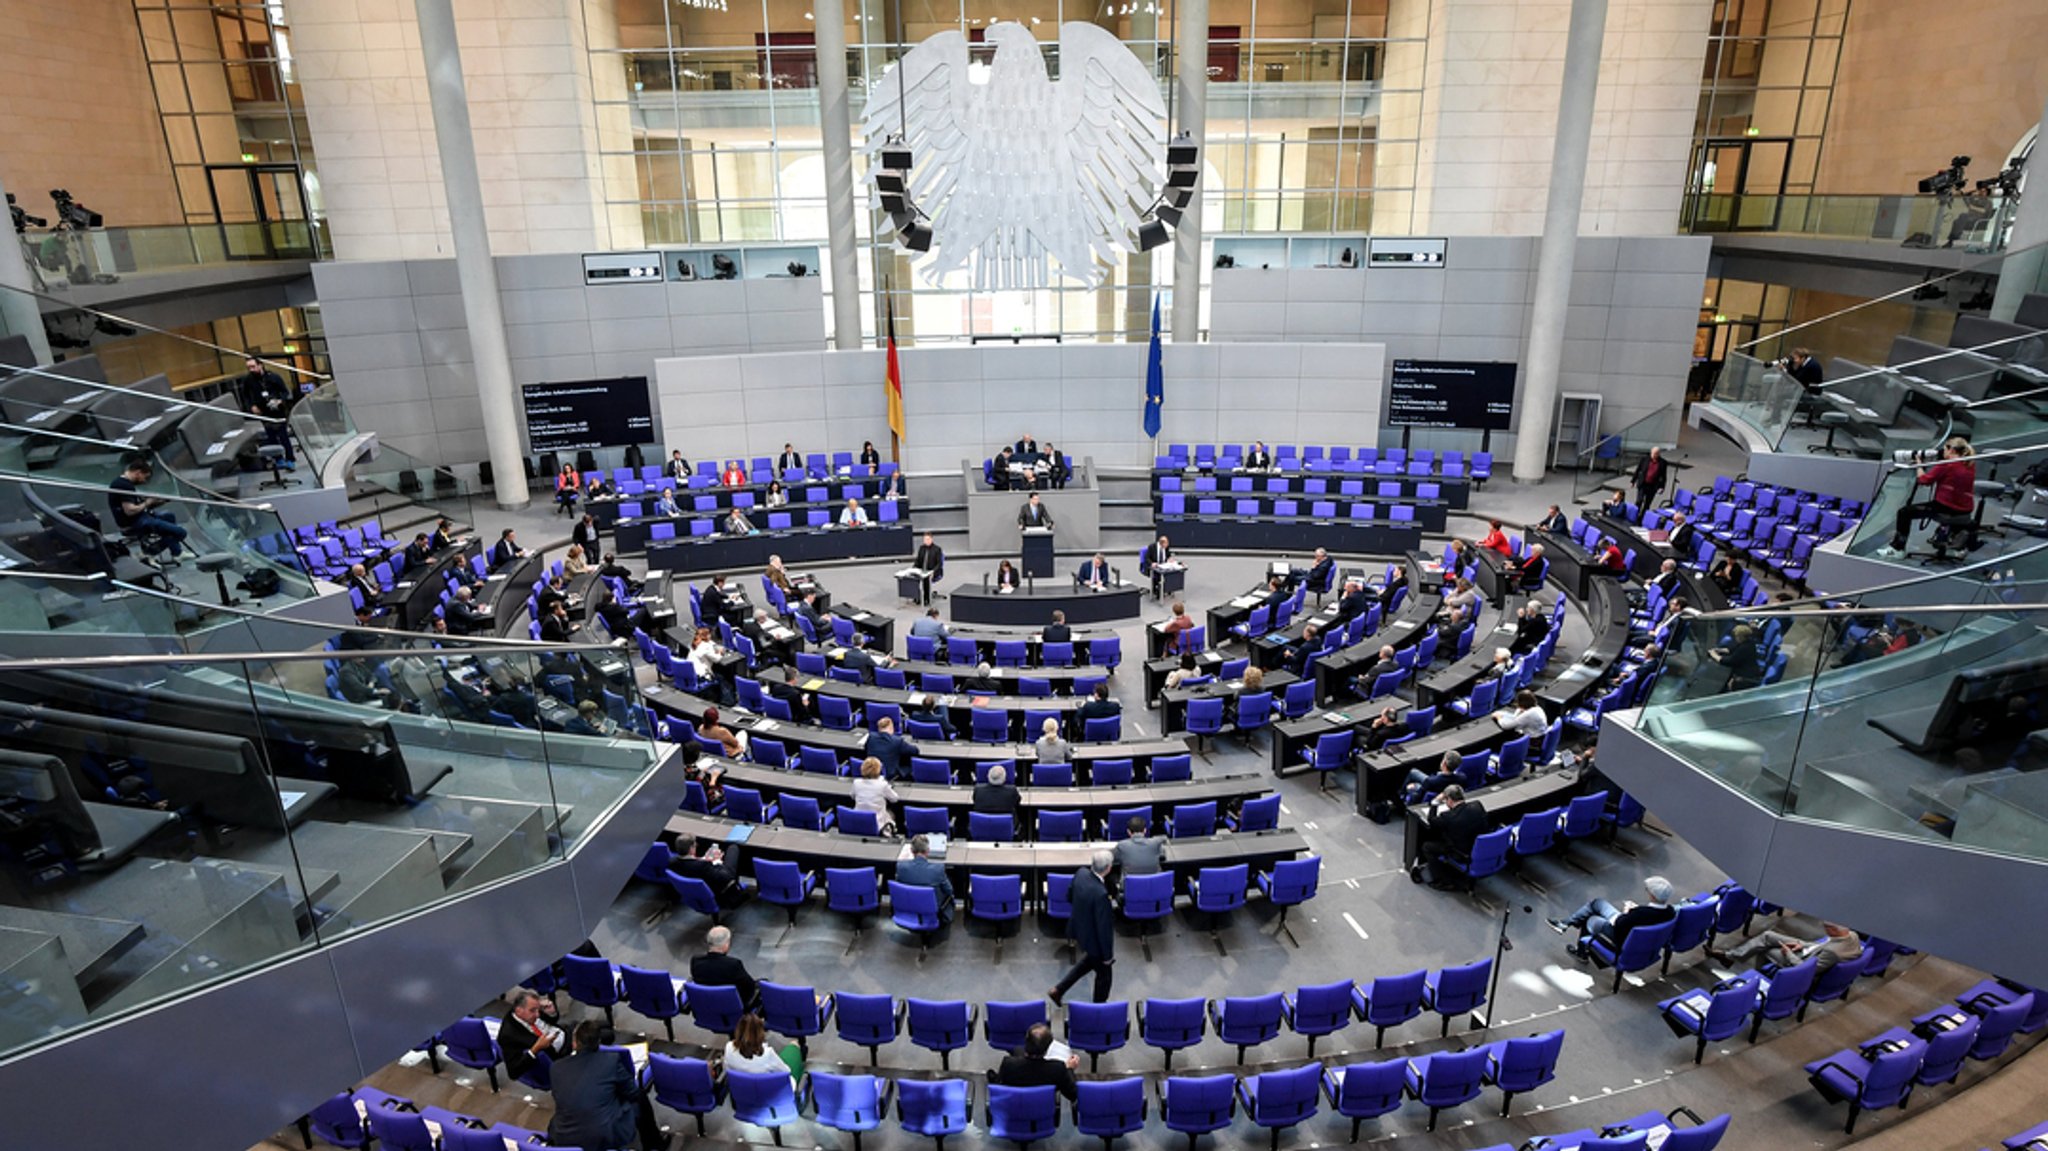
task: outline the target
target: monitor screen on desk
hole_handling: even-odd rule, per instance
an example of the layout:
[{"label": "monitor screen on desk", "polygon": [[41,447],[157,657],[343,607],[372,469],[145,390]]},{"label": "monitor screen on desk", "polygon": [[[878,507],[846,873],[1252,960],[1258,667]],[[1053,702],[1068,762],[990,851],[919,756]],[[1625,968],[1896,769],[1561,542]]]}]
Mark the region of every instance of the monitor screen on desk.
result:
[{"label": "monitor screen on desk", "polygon": [[1399,426],[1449,428],[1477,430],[1510,430],[1513,426],[1517,364],[1510,362],[1395,360],[1389,378],[1388,423]]}]

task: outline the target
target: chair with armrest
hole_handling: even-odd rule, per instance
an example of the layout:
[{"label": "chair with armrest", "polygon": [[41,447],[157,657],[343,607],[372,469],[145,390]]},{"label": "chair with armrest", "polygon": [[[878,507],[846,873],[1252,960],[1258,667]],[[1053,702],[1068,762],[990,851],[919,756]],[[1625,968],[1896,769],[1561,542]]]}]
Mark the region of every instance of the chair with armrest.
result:
[{"label": "chair with armrest", "polygon": [[1482,1082],[1503,1091],[1502,1118],[1510,1115],[1513,1097],[1550,1082],[1554,1077],[1564,1038],[1564,1030],[1558,1030],[1500,1041],[1484,1046],[1487,1053]]},{"label": "chair with armrest", "polygon": [[963,1048],[971,1041],[979,1007],[960,1000],[932,1000],[909,998],[904,1003],[910,1041],[915,1045],[941,1054],[943,1070],[950,1070],[950,1052]]},{"label": "chair with armrest", "polygon": [[1351,1142],[1356,1144],[1362,1121],[1380,1117],[1398,1111],[1406,1097],[1405,1062],[1398,1060],[1379,1063],[1357,1063],[1342,1067],[1331,1067],[1322,1071],[1322,1087],[1334,1111],[1352,1121]]},{"label": "chair with armrest", "polygon": [[1711,988],[1691,991],[1659,1003],[1660,1013],[1675,1035],[1696,1037],[1695,1065],[1702,1063],[1707,1045],[1732,1037],[1744,1030],[1759,1004],[1761,993],[1757,983],[1737,977],[1727,980]]},{"label": "chair with armrest", "polygon": [[1280,1132],[1312,1117],[1317,1110],[1318,1090],[1322,1069],[1320,1064],[1312,1064],[1296,1068],[1263,1073],[1240,1080],[1237,1089],[1240,1102],[1253,1122],[1270,1130],[1272,1151],[1278,1151]]},{"label": "chair with armrest", "polygon": [[1430,1113],[1426,1131],[1434,1131],[1438,1115],[1442,1109],[1458,1106],[1477,1098],[1481,1090],[1488,1054],[1487,1048],[1479,1047],[1460,1051],[1446,1051],[1411,1058],[1407,1063],[1406,1077],[1410,1095],[1429,1108]]},{"label": "chair with armrest", "polygon": [[1161,1087],[1161,1108],[1163,1122],[1167,1129],[1188,1135],[1188,1151],[1196,1151],[1198,1136],[1230,1127],[1235,1114],[1237,1077],[1224,1074],[1204,1077],[1169,1077]]},{"label": "chair with armrest", "polygon": [[1369,984],[1356,985],[1352,993],[1352,1004],[1360,1020],[1376,1027],[1375,1049],[1382,1048],[1386,1029],[1414,1019],[1422,1013],[1427,970],[1420,970],[1402,975],[1377,977]]},{"label": "chair with armrest", "polygon": [[1351,995],[1354,988],[1354,982],[1348,978],[1335,982],[1301,987],[1294,994],[1281,994],[1281,1013],[1291,1030],[1308,1039],[1308,1055],[1313,1059],[1318,1038],[1339,1032],[1352,1021]]},{"label": "chair with armrest", "polygon": [[1463,965],[1445,968],[1427,977],[1423,988],[1423,1005],[1425,1009],[1440,1014],[1442,1021],[1440,1037],[1447,1037],[1452,1016],[1475,1012],[1485,1004],[1489,981],[1492,974],[1493,960],[1489,958]]}]

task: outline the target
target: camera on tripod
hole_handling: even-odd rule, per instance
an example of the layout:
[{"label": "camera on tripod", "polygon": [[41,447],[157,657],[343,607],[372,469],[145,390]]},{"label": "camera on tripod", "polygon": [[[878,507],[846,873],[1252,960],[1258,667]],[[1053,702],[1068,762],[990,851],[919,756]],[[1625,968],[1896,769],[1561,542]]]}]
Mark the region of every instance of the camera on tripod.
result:
[{"label": "camera on tripod", "polygon": [[1964,185],[1964,173],[1972,159],[1966,155],[1957,155],[1952,157],[1948,167],[1918,182],[1918,191],[1922,194],[1949,195]]},{"label": "camera on tripod", "polygon": [[14,229],[19,234],[24,233],[29,227],[42,228],[49,227],[47,218],[30,215],[19,206],[14,193],[6,193],[6,199]]},{"label": "camera on tripod", "polygon": [[77,202],[66,189],[52,189],[49,194],[54,203],[59,228],[80,231],[98,228],[104,224],[102,215]]}]

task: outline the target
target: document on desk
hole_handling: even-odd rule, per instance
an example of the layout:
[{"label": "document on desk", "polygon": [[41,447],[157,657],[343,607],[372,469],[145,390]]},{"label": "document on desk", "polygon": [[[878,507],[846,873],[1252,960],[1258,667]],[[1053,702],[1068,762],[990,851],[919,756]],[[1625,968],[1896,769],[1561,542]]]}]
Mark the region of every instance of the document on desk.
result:
[{"label": "document on desk", "polygon": [[800,686],[801,690],[806,691],[815,691],[825,686],[827,680],[816,678],[811,678],[804,681]]},{"label": "document on desk", "polygon": [[1256,606],[1263,601],[1264,595],[1253,594],[1255,595],[1240,596],[1230,601],[1230,605],[1235,608],[1246,609]]}]

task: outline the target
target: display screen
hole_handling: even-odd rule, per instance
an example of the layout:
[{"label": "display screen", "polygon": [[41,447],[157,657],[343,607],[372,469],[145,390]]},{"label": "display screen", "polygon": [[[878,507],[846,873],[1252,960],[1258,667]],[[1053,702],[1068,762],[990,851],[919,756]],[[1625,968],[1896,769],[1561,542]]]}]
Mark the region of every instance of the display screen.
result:
[{"label": "display screen", "polygon": [[1478,430],[1508,430],[1512,427],[1517,364],[1513,362],[1482,362],[1395,360],[1389,380],[1389,423],[1398,426],[1455,428]]},{"label": "display screen", "polygon": [[530,448],[536,452],[586,449],[650,443],[654,440],[648,379],[638,376],[527,385],[522,391]]}]

